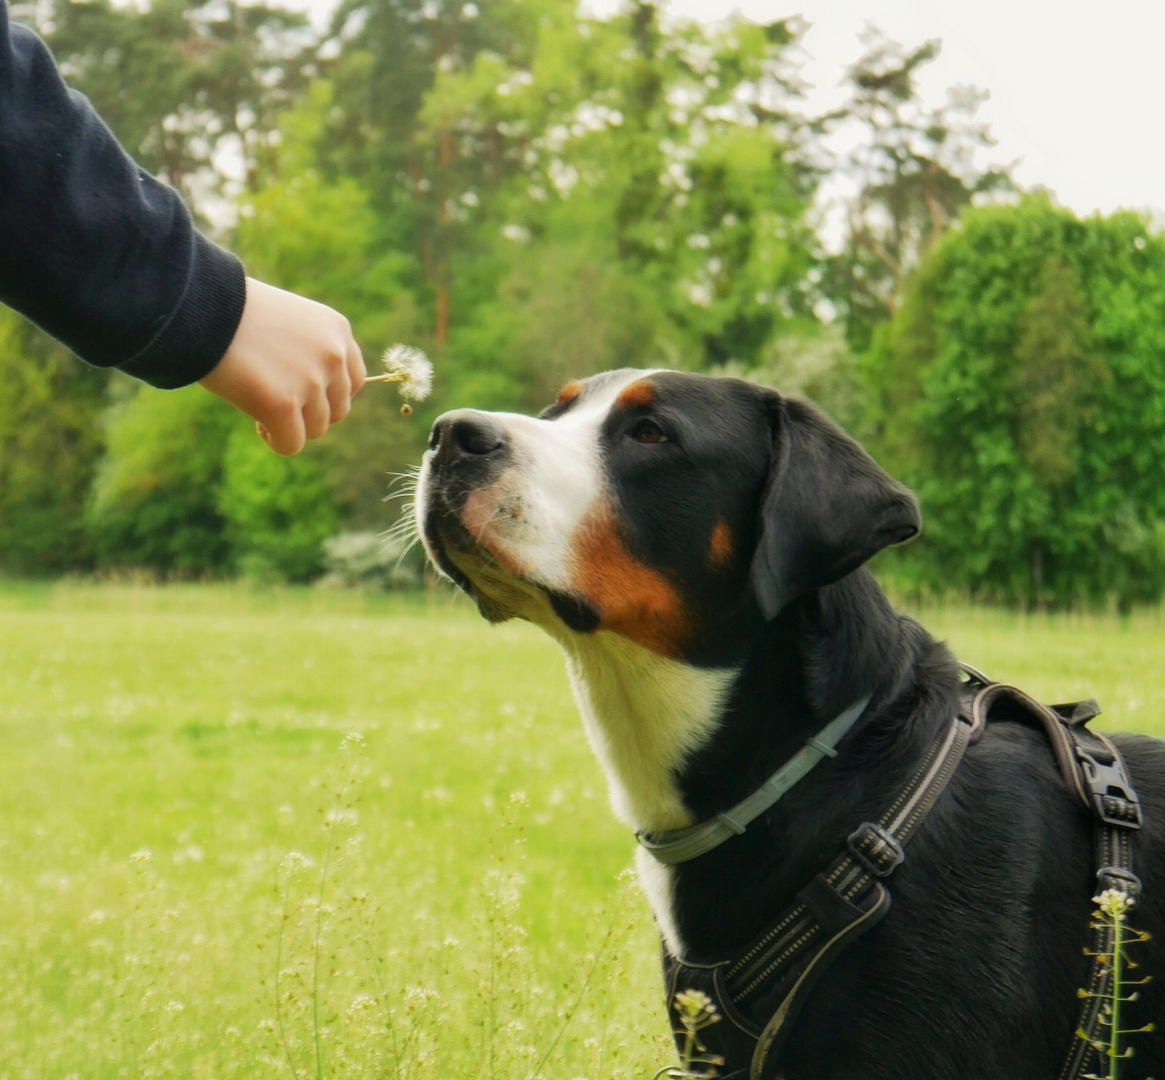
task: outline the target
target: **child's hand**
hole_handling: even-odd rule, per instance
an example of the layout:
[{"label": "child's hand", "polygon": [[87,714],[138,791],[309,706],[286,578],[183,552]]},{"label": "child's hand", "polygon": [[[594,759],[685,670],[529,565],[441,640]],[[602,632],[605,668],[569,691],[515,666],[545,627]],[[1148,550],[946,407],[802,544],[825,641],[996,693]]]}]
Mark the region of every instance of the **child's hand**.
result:
[{"label": "child's hand", "polygon": [[256,420],[258,432],[273,449],[284,455],[298,454],[307,440],[322,436],[330,425],[347,417],[353,396],[362,388],[366,375],[363,359],[346,318],[327,306],[248,278],[246,306],[233,340],[220,362],[200,383]]}]

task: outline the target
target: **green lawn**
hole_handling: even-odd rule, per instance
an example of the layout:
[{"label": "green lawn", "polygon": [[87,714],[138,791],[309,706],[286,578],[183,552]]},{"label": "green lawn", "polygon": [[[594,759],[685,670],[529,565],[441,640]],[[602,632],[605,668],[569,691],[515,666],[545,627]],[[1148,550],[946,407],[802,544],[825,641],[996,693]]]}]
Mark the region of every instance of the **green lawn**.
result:
[{"label": "green lawn", "polygon": [[[646,904],[624,877],[633,843],[607,809],[605,784],[584,740],[555,647],[524,624],[491,629],[447,593],[393,599],[308,591],[253,592],[227,586],[0,585],[0,906],[0,1077],[272,1077],[341,1080],[361,1077],[646,1080],[671,1058],[657,980],[657,946]],[[1165,733],[1165,618],[1024,617],[982,609],[940,607],[919,614],[967,660],[1048,700],[1098,696],[1109,725]]]}]

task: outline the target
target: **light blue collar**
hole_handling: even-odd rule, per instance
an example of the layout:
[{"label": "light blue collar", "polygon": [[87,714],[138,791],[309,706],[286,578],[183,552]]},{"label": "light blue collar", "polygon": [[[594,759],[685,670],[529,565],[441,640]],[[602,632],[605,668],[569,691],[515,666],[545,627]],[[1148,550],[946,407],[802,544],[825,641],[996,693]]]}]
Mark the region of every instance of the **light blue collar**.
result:
[{"label": "light blue collar", "polygon": [[743,834],[750,823],[773,805],[824,758],[837,756],[836,745],[849,731],[864,712],[873,695],[868,695],[851,705],[813,736],[756,790],[731,808],[706,821],[684,828],[661,833],[637,832],[636,836],[641,846],[660,862],[670,865],[688,861],[711,850],[732,836]]}]

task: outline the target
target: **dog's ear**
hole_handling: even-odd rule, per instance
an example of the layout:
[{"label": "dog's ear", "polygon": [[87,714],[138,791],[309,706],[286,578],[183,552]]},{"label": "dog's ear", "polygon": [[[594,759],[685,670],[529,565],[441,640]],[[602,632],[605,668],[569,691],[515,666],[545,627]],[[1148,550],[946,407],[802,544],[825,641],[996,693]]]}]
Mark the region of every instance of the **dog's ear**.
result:
[{"label": "dog's ear", "polygon": [[764,617],[770,620],[795,597],[838,580],[858,567],[883,548],[909,540],[920,531],[921,520],[916,499],[910,491],[890,477],[861,446],[812,405],[774,394],[769,404],[773,417],[773,449],[768,484],[762,501],[759,540],[751,565],[752,584]]}]

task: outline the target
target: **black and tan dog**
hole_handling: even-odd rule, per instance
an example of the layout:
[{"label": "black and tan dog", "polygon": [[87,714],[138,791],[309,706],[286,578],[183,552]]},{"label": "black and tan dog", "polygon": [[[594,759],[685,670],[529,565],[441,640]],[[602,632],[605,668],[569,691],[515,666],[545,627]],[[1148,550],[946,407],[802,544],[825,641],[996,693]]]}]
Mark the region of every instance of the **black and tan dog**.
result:
[{"label": "black and tan dog", "polygon": [[[916,500],[816,408],[745,382],[669,372],[620,370],[569,385],[539,418],[464,410],[445,414],[434,425],[418,488],[417,517],[431,560],[474,599],[489,621],[524,618],[544,628],[563,648],[588,735],[609,779],[614,811],[638,833],[667,834],[714,818],[747,797],[825,725],[867,694],[870,700],[832,758],[825,760],[739,834],[689,861],[667,866],[640,849],[638,867],[668,954],[698,968],[738,955],[841,850],[858,823],[874,819],[895,799],[960,707],[960,672],[948,651],[915,622],[894,612],[863,565],[874,554],[919,532]],[[1073,1036],[1089,962],[1083,953],[1096,885],[1089,814],[1067,789],[1038,727],[1005,718],[980,733],[894,872],[892,909],[825,969],[764,1076],[813,1080],[1054,1080]],[[1165,743],[1139,736],[1118,739],[1143,804],[1144,825],[1134,837],[1136,867],[1145,887],[1133,923],[1157,936],[1138,948],[1139,972],[1157,977],[1126,1010],[1127,1027],[1165,1019]],[[1165,1078],[1165,1031],[1129,1037],[1137,1053],[1122,1075]],[[757,1032],[769,1018],[743,1009],[721,1021]],[[729,1060],[719,1074],[748,1076],[749,1062]]]}]

